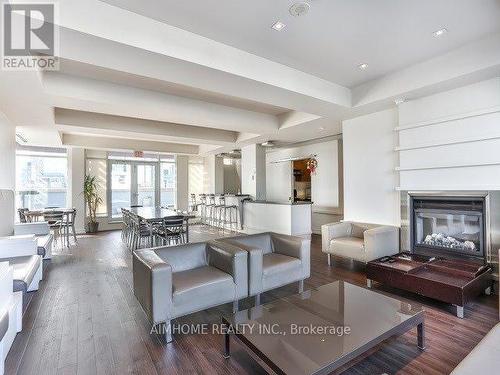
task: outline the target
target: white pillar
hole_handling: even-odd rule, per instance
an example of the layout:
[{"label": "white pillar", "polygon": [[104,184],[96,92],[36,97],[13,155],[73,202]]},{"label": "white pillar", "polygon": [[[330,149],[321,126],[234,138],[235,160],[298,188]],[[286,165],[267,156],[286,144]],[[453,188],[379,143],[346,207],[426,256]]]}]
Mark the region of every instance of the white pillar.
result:
[{"label": "white pillar", "polygon": [[224,179],[223,158],[218,157],[214,155],[210,155],[205,158],[205,166],[207,178],[206,189],[206,193],[216,194],[220,194],[224,193]]},{"label": "white pillar", "polygon": [[68,160],[68,182],[69,186],[67,202],[67,206],[70,207],[76,208],[77,212],[75,223],[75,228],[78,233],[85,233],[85,205],[83,195],[83,187],[86,168],[85,167],[85,152],[83,148],[70,148],[67,150]]},{"label": "white pillar", "polygon": [[15,190],[15,151],[16,153],[15,127],[7,118],[4,114],[0,112],[0,149],[2,153],[2,158],[0,170],[0,189],[4,189]]},{"label": "white pillar", "polygon": [[262,200],[266,200],[266,157],[265,150],[261,145],[255,144],[242,147],[241,160],[241,177],[242,181],[241,186],[242,194],[249,194],[253,199]]},{"label": "white pillar", "polygon": [[[5,189],[15,191],[15,158],[16,152],[15,127],[7,118],[4,114],[0,112],[0,149],[2,154],[0,166],[0,189]],[[2,212],[2,221],[0,225],[0,236],[11,235],[13,230],[15,213],[15,207],[13,203],[8,212]]]},{"label": "white pillar", "polygon": [[188,170],[188,163],[189,159],[188,156],[178,155],[176,158],[176,185],[177,189],[176,194],[176,203],[177,209],[185,211],[188,210],[189,197]]}]

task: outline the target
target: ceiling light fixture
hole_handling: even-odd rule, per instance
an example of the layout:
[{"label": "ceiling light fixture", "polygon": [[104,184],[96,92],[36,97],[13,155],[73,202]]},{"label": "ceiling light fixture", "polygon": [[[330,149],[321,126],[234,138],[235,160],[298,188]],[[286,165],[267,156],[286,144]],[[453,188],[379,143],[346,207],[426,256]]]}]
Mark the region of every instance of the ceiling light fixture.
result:
[{"label": "ceiling light fixture", "polygon": [[400,98],[396,98],[394,101],[396,105],[402,104],[402,103],[406,102],[406,98],[402,97]]},{"label": "ceiling light fixture", "polygon": [[435,37],[439,37],[447,33],[449,31],[445,28],[443,28],[433,32],[432,35]]},{"label": "ceiling light fixture", "polygon": [[280,31],[284,29],[286,26],[285,24],[280,21],[275,22],[272,26],[272,30],[273,29],[277,31]]},{"label": "ceiling light fixture", "polygon": [[263,142],[261,145],[261,146],[266,147],[273,147],[276,145],[271,141],[265,141],[267,142]]},{"label": "ceiling light fixture", "polygon": [[366,70],[368,68],[368,64],[367,63],[363,63],[359,65],[358,64],[358,68],[361,70]]},{"label": "ceiling light fixture", "polygon": [[318,130],[321,131],[325,130],[325,128],[323,127],[319,127]]}]

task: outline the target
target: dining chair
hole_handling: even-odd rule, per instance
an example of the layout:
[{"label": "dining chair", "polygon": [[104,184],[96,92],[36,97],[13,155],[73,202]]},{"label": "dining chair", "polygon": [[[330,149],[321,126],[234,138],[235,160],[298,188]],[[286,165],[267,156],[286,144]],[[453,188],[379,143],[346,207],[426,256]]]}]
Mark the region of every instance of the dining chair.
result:
[{"label": "dining chair", "polygon": [[175,245],[187,243],[187,222],[185,216],[180,215],[168,217],[163,219],[162,225],[157,228],[155,233],[156,237],[160,239],[161,244],[164,244],[168,246],[175,244]]},{"label": "dining chair", "polygon": [[[43,217],[46,222],[48,223],[49,227],[53,232],[54,236],[54,242],[55,240],[56,244],[61,237],[61,234],[63,226],[64,217],[65,215],[63,211],[57,211],[56,210],[52,211],[43,213]],[[64,245],[64,240],[63,243]]]},{"label": "dining chair", "polygon": [[69,241],[70,231],[71,230],[75,243],[77,242],[76,232],[75,227],[75,222],[77,210],[74,208],[66,212],[65,211],[64,219],[62,225],[66,239],[68,247],[69,247],[70,243]]},{"label": "dining chair", "polygon": [[130,243],[130,247],[133,251],[143,246],[153,246],[152,240],[154,235],[153,228],[150,224],[143,222],[139,216],[131,212],[130,211],[129,217],[132,229],[131,239]]},{"label": "dining chair", "polygon": [[30,211],[29,210],[28,208],[19,208],[18,211],[19,218],[21,223],[26,223],[27,221],[26,212]]}]

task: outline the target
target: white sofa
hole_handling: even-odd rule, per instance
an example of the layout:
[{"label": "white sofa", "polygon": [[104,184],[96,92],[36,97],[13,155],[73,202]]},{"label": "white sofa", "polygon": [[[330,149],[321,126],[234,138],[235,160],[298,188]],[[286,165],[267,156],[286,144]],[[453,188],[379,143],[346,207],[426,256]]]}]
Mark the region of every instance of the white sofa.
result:
[{"label": "white sofa", "polygon": [[[480,342],[461,362],[451,373],[450,375],[476,375],[500,373],[500,323],[497,323],[492,329]],[[500,303],[500,294],[499,296],[499,305]],[[500,249],[499,251],[499,258],[500,256]]]},{"label": "white sofa", "polygon": [[6,262],[0,262],[0,375],[3,375],[4,371],[4,361],[11,347],[17,332],[20,332],[22,328],[22,293],[14,293],[12,289],[13,279],[13,268]]},{"label": "white sofa", "polygon": [[43,265],[42,258],[38,253],[38,243],[35,235],[26,235],[24,236],[13,236],[0,238],[0,262],[8,262],[13,269],[13,275],[14,279],[13,286],[14,291],[28,292],[38,290],[39,284],[43,277]]},{"label": "white sofa", "polygon": [[462,361],[452,372],[451,375],[476,375],[500,373],[500,323],[498,323]]},{"label": "white sofa", "polygon": [[343,257],[366,263],[370,261],[384,256],[393,255],[399,252],[399,228],[394,226],[348,221],[326,224],[322,226],[322,251],[328,255],[328,264],[331,265],[331,255]]},{"label": "white sofa", "polygon": [[38,255],[40,255],[45,259],[51,259],[52,255],[53,239],[48,222],[35,222],[31,223],[19,223],[14,225],[14,236],[35,235],[37,242],[37,249]]}]

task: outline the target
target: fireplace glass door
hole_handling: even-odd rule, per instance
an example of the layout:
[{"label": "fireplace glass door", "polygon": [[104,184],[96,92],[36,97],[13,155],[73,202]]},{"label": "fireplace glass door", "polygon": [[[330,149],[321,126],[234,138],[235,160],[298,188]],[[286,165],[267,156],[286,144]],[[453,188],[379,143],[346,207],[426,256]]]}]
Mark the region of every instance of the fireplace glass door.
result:
[{"label": "fireplace glass door", "polygon": [[481,212],[469,211],[461,211],[430,209],[415,209],[414,214],[414,235],[415,246],[437,249],[441,249],[458,254],[482,255],[482,231],[483,225]]}]

